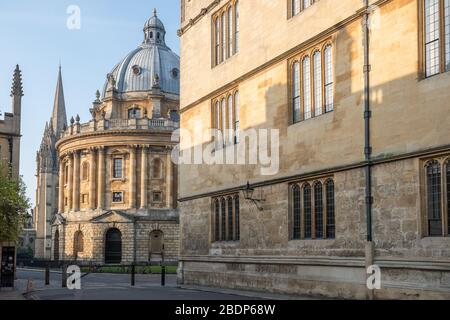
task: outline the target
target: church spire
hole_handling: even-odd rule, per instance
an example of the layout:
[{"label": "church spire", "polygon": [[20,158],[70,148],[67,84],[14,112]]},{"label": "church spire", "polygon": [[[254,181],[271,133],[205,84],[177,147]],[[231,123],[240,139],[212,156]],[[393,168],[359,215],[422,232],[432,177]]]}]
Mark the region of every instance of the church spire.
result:
[{"label": "church spire", "polygon": [[61,65],[59,65],[59,69],[58,78],[57,82],[53,109],[51,121],[51,126],[57,139],[59,138],[64,126],[67,126],[67,119],[65,105],[63,86],[61,70]]}]

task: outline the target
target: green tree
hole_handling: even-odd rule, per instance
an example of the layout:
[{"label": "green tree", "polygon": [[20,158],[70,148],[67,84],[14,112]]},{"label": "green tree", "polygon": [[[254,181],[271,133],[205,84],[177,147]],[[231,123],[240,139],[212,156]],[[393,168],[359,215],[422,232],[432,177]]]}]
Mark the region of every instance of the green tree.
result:
[{"label": "green tree", "polygon": [[20,176],[18,179],[13,178],[10,173],[10,169],[0,164],[0,241],[16,241],[21,231],[26,212],[30,208],[30,204],[25,192],[26,188]]}]

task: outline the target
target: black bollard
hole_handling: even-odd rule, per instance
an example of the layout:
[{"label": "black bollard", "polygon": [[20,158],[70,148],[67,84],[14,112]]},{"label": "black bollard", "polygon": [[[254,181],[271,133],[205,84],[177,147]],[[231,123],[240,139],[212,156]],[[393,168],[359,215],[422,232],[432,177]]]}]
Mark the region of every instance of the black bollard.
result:
[{"label": "black bollard", "polygon": [[133,264],[131,268],[131,286],[135,286],[135,265]]},{"label": "black bollard", "polygon": [[62,268],[62,287],[65,288],[67,287],[67,270],[65,265],[63,263]]},{"label": "black bollard", "polygon": [[50,268],[49,264],[46,265],[45,274],[45,284],[47,287],[50,283]]},{"label": "black bollard", "polygon": [[164,265],[162,265],[161,268],[161,286],[165,286],[165,277],[166,269]]}]

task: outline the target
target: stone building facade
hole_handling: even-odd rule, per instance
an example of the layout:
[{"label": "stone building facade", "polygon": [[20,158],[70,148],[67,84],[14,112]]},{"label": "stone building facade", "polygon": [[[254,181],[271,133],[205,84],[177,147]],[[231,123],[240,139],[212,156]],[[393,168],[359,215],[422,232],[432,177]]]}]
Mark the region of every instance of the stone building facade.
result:
[{"label": "stone building facade", "polygon": [[179,127],[178,113],[179,109],[179,58],[165,43],[165,27],[155,13],[144,26],[144,42],[123,59],[108,75],[102,94],[99,91],[90,111],[93,119],[86,123],[80,123],[80,116],[72,117],[68,126],[62,132],[61,137],[56,143],[59,165],[58,212],[52,222],[52,245],[51,258],[55,260],[68,260],[89,261],[98,263],[125,264],[139,262],[176,260],[178,255],[177,168],[171,160],[172,150],[177,141],[172,139],[172,132]]},{"label": "stone building facade", "polygon": [[17,65],[14,71],[13,77],[13,81],[10,95],[12,99],[11,103],[12,105],[12,112],[4,112],[3,119],[0,119],[0,160],[4,166],[11,166],[13,176],[18,177],[19,175],[20,148],[21,130],[21,114],[23,91],[22,84],[21,71]]},{"label": "stone building facade", "polygon": [[61,137],[62,132],[67,128],[67,121],[61,68],[60,66],[58,75],[52,114],[50,121],[46,123],[40,147],[36,157],[36,180],[37,178],[34,217],[34,227],[36,231],[35,258],[40,259],[51,259],[51,242],[52,238],[51,229],[51,224],[55,216],[58,212],[58,181],[59,172],[58,157],[56,147],[56,143]]},{"label": "stone building facade", "polygon": [[[0,119],[0,162],[3,167],[10,168],[12,177],[19,178],[20,154],[21,128],[21,115],[23,91],[21,71],[18,64],[14,71],[10,96],[12,97],[11,104],[11,112],[4,112],[3,119]],[[3,248],[16,247],[16,243],[11,241],[3,241],[0,238],[0,265],[2,262]]]},{"label": "stone building facade", "polygon": [[[448,1],[430,0],[335,1],[331,0],[307,1],[259,1],[256,11],[252,0],[182,1],[181,50],[181,128],[192,135],[181,135],[181,151],[216,143],[215,151],[249,149],[245,133],[250,129],[279,129],[279,169],[272,175],[261,175],[262,165],[180,164],[180,246],[179,283],[297,294],[309,294],[348,298],[450,298],[449,158],[450,154],[448,98],[450,89],[450,33],[443,27],[450,22]],[[205,128],[238,130],[231,137],[217,140],[214,136],[191,139],[199,123]],[[366,285],[368,267],[373,265],[381,267],[381,290],[370,290]],[[245,199],[246,181],[250,181],[255,202]]]}]

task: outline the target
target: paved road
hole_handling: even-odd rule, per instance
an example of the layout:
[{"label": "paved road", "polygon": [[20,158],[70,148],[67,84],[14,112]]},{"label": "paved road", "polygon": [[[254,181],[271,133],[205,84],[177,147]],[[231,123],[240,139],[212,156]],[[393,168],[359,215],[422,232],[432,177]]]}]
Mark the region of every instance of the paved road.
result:
[{"label": "paved road", "polygon": [[51,282],[49,287],[44,285],[44,271],[40,270],[36,271],[19,269],[17,273],[19,286],[24,292],[29,282],[28,280],[32,280],[33,291],[27,295],[27,299],[46,300],[242,300],[255,299],[254,297],[242,296],[234,294],[209,292],[176,288],[176,275],[166,275],[166,287],[161,287],[160,282],[160,275],[136,275],[136,286],[131,288],[130,281],[130,275],[124,274],[90,274],[82,278],[81,286],[82,290],[71,290],[61,287],[61,272],[51,272],[50,277]]}]

